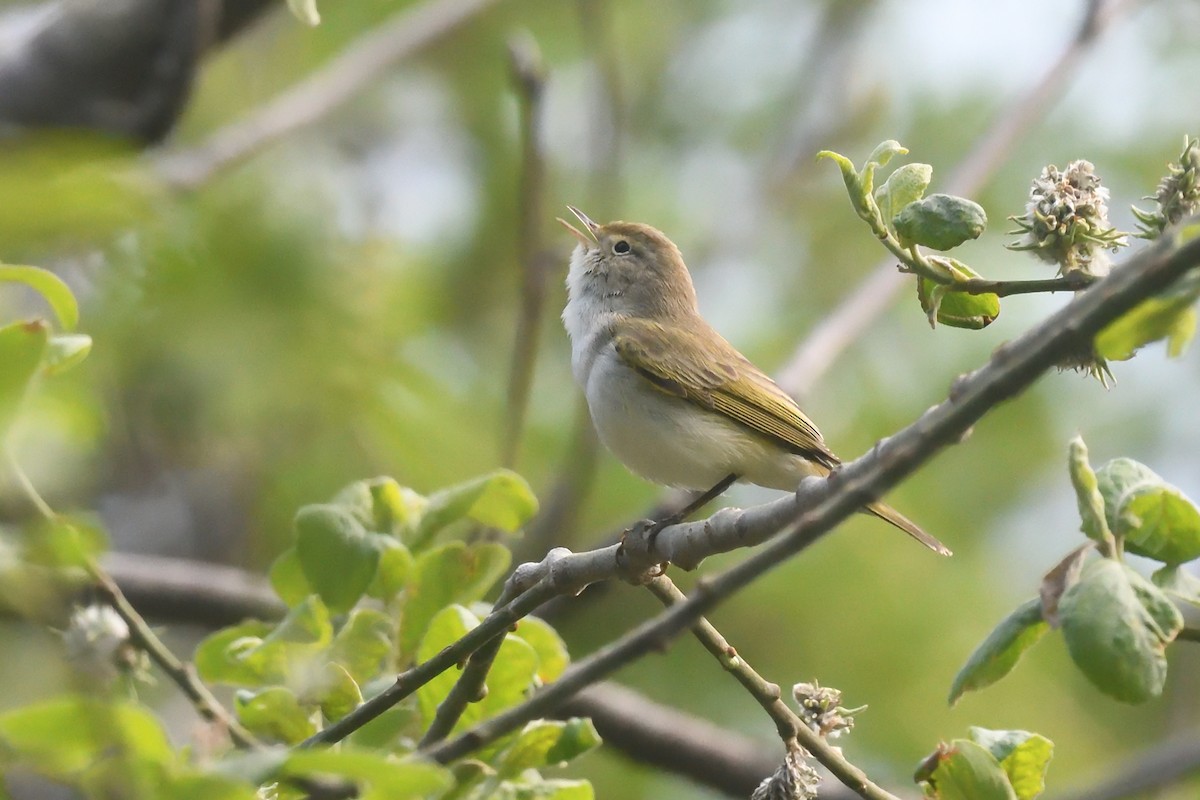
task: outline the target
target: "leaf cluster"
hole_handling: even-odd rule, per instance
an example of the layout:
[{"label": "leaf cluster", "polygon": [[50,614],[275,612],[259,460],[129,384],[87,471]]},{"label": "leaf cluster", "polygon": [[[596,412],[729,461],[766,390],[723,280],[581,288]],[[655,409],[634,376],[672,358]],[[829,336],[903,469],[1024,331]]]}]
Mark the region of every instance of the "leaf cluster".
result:
[{"label": "leaf cluster", "polygon": [[[1127,458],[1113,459],[1093,472],[1083,440],[1077,437],[1070,445],[1069,469],[1081,517],[1081,530],[1089,539],[1044,576],[1039,596],[1024,603],[1002,621],[968,659],[955,678],[949,695],[952,704],[966,692],[989,686],[1011,671],[1025,651],[1052,628],[1060,630],[1074,664],[1099,690],[1122,702],[1141,703],[1161,695],[1167,674],[1166,650],[1185,625],[1176,602],[1200,606],[1200,582],[1180,566],[1200,557],[1200,512],[1195,503],[1144,465]],[[1125,561],[1126,551],[1161,563],[1148,579]]]}]

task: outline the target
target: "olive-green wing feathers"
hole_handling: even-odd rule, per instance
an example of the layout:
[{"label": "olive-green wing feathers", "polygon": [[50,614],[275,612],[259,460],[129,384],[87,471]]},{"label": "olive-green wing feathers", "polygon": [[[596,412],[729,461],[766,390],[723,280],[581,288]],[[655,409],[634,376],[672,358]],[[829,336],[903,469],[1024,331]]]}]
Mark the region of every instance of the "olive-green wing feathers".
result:
[{"label": "olive-green wing feathers", "polygon": [[621,359],[660,390],[719,413],[757,433],[779,442],[790,450],[830,468],[839,461],[824,443],[819,431],[786,393],[712,330],[699,332],[678,326],[664,326],[656,322],[626,318],[617,323],[614,330],[614,348]]}]

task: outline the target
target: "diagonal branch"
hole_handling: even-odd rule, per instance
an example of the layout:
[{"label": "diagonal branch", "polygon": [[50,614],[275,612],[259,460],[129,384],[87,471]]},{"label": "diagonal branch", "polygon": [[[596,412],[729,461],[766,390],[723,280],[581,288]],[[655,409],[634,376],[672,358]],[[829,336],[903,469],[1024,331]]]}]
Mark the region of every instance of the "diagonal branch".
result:
[{"label": "diagonal branch", "polygon": [[[505,621],[554,593],[555,577],[582,577],[600,562],[624,552],[626,567],[653,569],[653,564],[667,557],[687,567],[698,563],[704,556],[766,541],[760,551],[722,573],[701,582],[689,598],[570,667],[557,682],[542,688],[524,703],[483,722],[458,737],[423,751],[443,763],[459,758],[534,719],[543,717],[569,696],[676,637],[729,596],[814,543],[851,514],[898,484],[942,449],[963,439],[974,424],[992,408],[1025,390],[1064,355],[1144,299],[1162,291],[1200,263],[1200,238],[1181,246],[1167,239],[1138,253],[1110,275],[1018,339],[1000,347],[983,367],[957,380],[949,398],[827,479],[808,478],[792,497],[742,511],[728,509],[705,521],[676,525],[659,531],[653,551],[631,552],[632,548],[612,548],[575,555],[561,550],[552,551],[544,576],[531,591],[496,611],[473,634],[496,617]],[[356,711],[343,720],[341,736],[363,723],[351,723]],[[540,565],[524,565],[517,570],[530,576],[540,571]],[[535,602],[528,595],[541,590]]]}]

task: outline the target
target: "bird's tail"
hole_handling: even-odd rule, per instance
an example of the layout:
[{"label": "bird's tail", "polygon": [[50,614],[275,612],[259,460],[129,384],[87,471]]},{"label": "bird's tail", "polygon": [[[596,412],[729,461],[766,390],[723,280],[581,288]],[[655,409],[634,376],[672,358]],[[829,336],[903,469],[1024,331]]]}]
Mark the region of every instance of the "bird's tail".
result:
[{"label": "bird's tail", "polygon": [[903,531],[922,544],[941,555],[948,556],[952,555],[952,551],[934,537],[924,531],[914,523],[893,508],[881,502],[877,502],[864,507],[867,512],[884,520]]}]

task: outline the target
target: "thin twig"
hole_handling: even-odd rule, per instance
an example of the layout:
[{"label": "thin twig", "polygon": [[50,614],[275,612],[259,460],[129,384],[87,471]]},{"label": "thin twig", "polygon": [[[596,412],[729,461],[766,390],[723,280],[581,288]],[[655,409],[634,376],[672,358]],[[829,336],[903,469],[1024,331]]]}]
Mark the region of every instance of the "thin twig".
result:
[{"label": "thin twig", "polygon": [[527,412],[546,296],[549,256],[541,233],[544,208],[545,163],[541,139],[545,70],[536,42],[527,34],[511,38],[509,44],[510,67],[521,105],[522,170],[519,184],[517,254],[516,259],[521,275],[521,300],[509,377],[505,416],[502,428],[501,464],[510,467],[515,465]]},{"label": "thin twig", "polygon": [[[448,736],[470,703],[480,701],[486,694],[486,679],[505,637],[505,633],[501,631],[471,655],[458,680],[438,706],[433,720],[419,742],[420,747],[430,746]],[[514,599],[519,590],[515,582],[508,582],[496,602],[495,606],[504,606]]]},{"label": "thin twig", "polygon": [[1032,280],[989,280],[981,278],[973,278],[948,286],[952,290],[974,295],[991,293],[1001,297],[1014,295],[1034,293],[1053,293],[1063,291],[1080,291],[1095,282],[1096,278],[1080,271],[1059,278]]},{"label": "thin twig", "polygon": [[240,163],[269,145],[292,133],[323,118],[367,86],[396,63],[443,37],[495,4],[498,0],[428,0],[421,4],[407,7],[355,41],[341,54],[320,69],[244,117],[217,130],[199,145],[188,148],[162,151],[151,156],[159,174],[168,185],[181,190],[194,190],[220,172]]},{"label": "thin twig", "polygon": [[[969,195],[978,191],[995,172],[1014,145],[1038,122],[1044,119],[1046,108],[1063,89],[1085,55],[1109,26],[1137,0],[1088,0],[1084,18],[1075,35],[1038,83],[995,115],[993,124],[977,140],[970,152],[961,160],[948,179],[945,191],[952,194]],[[884,312],[896,293],[912,279],[896,272],[894,259],[886,259],[870,272],[803,340],[777,375],[779,385],[794,396],[806,395],[849,345]]]},{"label": "thin twig", "polygon": [[[840,781],[865,800],[899,800],[871,781],[863,771],[848,761],[840,751],[806,725],[804,721],[783,702],[779,686],[768,681],[755,671],[706,618],[700,617],[690,629],[704,647],[749,693],[775,723],[780,738],[785,742],[794,738]],[[652,581],[646,586],[668,609],[686,601],[686,597],[665,574]]]},{"label": "thin twig", "polygon": [[[1074,348],[1146,298],[1163,291],[1184,274],[1200,265],[1200,238],[1179,247],[1165,240],[1140,252],[1113,273],[1018,339],[997,349],[986,365],[956,381],[947,400],[923,414],[918,420],[826,479],[806,478],[794,495],[795,508],[803,509],[790,525],[779,526],[788,499],[741,511],[727,509],[702,522],[680,524],[661,531],[655,541],[662,549],[648,554],[651,560],[683,555],[685,566],[694,566],[703,555],[735,548],[739,539],[747,545],[759,542],[772,530],[780,531],[753,555],[724,572],[700,582],[692,596],[568,668],[556,682],[540,689],[528,701],[490,718],[462,734],[423,752],[443,763],[459,758],[536,718],[543,717],[568,696],[668,642],[726,598],[811,545],[849,515],[889,490],[944,448],[961,440],[975,423],[991,409],[1024,390]],[[607,549],[577,556],[558,554],[554,568],[565,571],[597,557],[608,558]],[[497,612],[511,619],[514,607],[527,599],[525,595]]]},{"label": "thin twig", "polygon": [[192,667],[176,657],[155,633],[145,620],[129,602],[111,577],[94,561],[87,565],[88,573],[100,594],[130,628],[130,642],[146,653],[191,702],[201,716],[220,725],[228,731],[232,740],[241,747],[258,747],[262,744],[227,710],[199,678]]},{"label": "thin twig", "polygon": [[[125,597],[115,582],[97,563],[89,559],[84,566],[100,594],[129,627],[131,643],[148,655],[191,702],[201,716],[223,726],[229,733],[234,742],[243,747],[259,746],[260,742],[231,715],[191,669],[174,655]],[[59,516],[42,497],[12,453],[8,451],[7,458],[11,469],[18,483],[40,515],[50,522],[59,522]]]},{"label": "thin twig", "polygon": [[[635,690],[606,681],[589,687],[564,703],[554,714],[560,718],[579,716],[591,717],[607,746],[642,764],[671,772],[734,797],[745,796],[778,764],[765,753],[762,743],[684,711],[658,703]],[[170,557],[114,552],[105,555],[105,567],[131,603],[150,619],[215,628],[230,625],[247,618],[280,619],[287,610],[262,575],[231,567]],[[829,800],[847,800],[843,795],[827,793]]]}]

